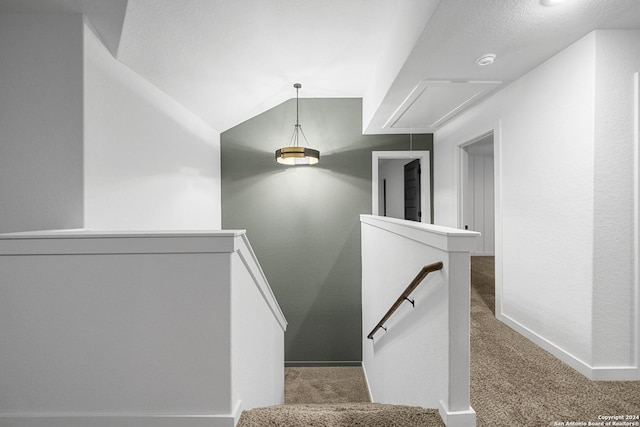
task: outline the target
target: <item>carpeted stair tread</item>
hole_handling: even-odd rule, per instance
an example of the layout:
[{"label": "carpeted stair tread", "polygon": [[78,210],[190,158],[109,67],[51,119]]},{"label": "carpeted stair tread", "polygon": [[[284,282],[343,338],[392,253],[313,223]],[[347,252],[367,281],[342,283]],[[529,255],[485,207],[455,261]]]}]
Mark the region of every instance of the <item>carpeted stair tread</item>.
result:
[{"label": "carpeted stair tread", "polygon": [[237,427],[263,427],[267,426],[290,427],[348,427],[352,426],[375,427],[445,427],[437,411],[438,410],[417,407],[372,403],[335,403],[333,404],[290,404],[274,406],[243,411]]},{"label": "carpeted stair tread", "polygon": [[368,392],[366,381],[361,367],[334,366],[330,367],[285,367],[285,404],[325,403],[342,403],[371,402]]}]

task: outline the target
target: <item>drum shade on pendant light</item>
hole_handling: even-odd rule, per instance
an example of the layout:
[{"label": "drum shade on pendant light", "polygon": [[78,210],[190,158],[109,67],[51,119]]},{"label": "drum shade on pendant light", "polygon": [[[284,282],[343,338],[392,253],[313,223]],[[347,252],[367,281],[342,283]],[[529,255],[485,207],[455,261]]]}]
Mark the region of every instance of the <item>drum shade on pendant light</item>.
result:
[{"label": "drum shade on pendant light", "polygon": [[296,83],[293,85],[296,90],[296,122],[289,146],[281,148],[275,151],[275,158],[278,163],[288,165],[311,165],[319,162],[320,154],[318,150],[299,146],[299,138],[301,133],[306,144],[309,144],[306,137],[299,122],[299,115],[298,92],[301,87],[301,83]]}]

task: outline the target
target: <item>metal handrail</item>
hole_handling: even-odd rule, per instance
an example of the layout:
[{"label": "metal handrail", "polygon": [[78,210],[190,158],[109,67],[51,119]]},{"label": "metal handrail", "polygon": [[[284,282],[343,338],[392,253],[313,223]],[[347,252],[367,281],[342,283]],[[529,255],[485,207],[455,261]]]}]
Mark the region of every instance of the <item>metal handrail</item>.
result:
[{"label": "metal handrail", "polygon": [[379,322],[367,336],[368,339],[372,339],[377,330],[382,328],[386,330],[383,325],[406,299],[414,305],[414,301],[408,298],[408,297],[429,273],[443,269],[443,262],[437,262],[435,263],[424,266],[412,281]]}]

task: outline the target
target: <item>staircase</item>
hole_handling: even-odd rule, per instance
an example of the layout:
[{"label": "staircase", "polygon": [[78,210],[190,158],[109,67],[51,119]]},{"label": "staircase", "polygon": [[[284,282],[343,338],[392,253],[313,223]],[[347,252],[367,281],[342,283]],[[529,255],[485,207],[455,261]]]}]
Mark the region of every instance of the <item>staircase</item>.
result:
[{"label": "staircase", "polygon": [[354,426],[373,427],[444,427],[445,425],[439,415],[437,410],[406,406],[371,403],[340,403],[328,404],[288,404],[263,408],[258,408],[243,412],[237,427],[263,427],[267,426],[290,427],[350,427]]},{"label": "staircase", "polygon": [[285,368],[285,400],[286,404],[248,410],[243,412],[236,427],[263,427],[267,426],[290,427],[349,427],[353,426],[372,427],[445,427],[437,410],[407,406],[371,403],[364,375],[361,367],[335,367],[293,367]]}]

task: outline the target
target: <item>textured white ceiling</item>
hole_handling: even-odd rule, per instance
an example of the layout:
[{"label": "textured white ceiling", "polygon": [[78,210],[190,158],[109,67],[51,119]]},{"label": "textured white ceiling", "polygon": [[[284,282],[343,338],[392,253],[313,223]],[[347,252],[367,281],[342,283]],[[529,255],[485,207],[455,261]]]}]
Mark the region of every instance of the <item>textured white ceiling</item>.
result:
[{"label": "textured white ceiling", "polygon": [[[538,0],[442,0],[383,100],[370,107],[374,112],[365,118],[365,130],[370,133],[385,132],[403,132],[397,127],[383,129],[384,125],[411,92],[419,81],[429,79],[503,81],[496,91],[510,83],[593,30],[607,28],[640,28],[640,0],[569,0],[555,7],[543,7]],[[493,53],[498,56],[493,66],[479,67],[474,61],[485,53]],[[410,126],[403,131],[412,131]]]},{"label": "textured white ceiling", "polygon": [[[439,89],[437,96],[416,101],[408,115],[394,126],[385,126],[422,81],[501,81],[500,89],[594,29],[605,28],[640,28],[640,0],[567,0],[559,6],[545,7],[537,0],[134,0],[0,0],[0,12],[71,12],[84,13],[110,50],[123,62],[221,132],[295,96],[294,82],[302,83],[300,97],[363,97],[363,130],[368,133],[390,133],[411,132],[430,123],[414,123],[421,117],[431,118],[447,112],[436,109],[447,105],[448,91]],[[485,53],[497,53],[495,65],[479,68],[474,59]]]}]

